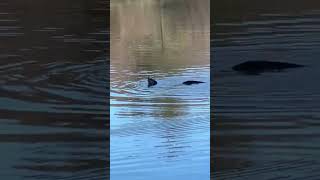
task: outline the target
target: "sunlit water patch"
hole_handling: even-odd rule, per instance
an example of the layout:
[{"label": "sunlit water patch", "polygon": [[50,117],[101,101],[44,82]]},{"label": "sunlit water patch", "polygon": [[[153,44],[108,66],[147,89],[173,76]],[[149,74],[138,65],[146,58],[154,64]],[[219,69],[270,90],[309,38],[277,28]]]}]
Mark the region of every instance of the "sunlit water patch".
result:
[{"label": "sunlit water patch", "polygon": [[[111,96],[111,141],[111,175],[116,179],[120,179],[131,175],[139,179],[150,177],[153,173],[153,177],[160,179],[165,178],[173,178],[173,176],[178,176],[183,177],[187,176],[209,178],[209,137],[210,123],[209,110],[209,94],[210,80],[208,77],[209,67],[187,69],[181,74],[172,75],[168,77],[164,76],[158,78],[158,85],[148,88],[146,78],[136,82],[128,82],[127,85],[122,85],[120,90],[116,88],[119,82],[113,80]],[[200,79],[206,82],[202,84],[188,86],[181,83],[187,79]],[[122,91],[127,87],[128,91]],[[167,171],[169,174],[162,174]]]}]

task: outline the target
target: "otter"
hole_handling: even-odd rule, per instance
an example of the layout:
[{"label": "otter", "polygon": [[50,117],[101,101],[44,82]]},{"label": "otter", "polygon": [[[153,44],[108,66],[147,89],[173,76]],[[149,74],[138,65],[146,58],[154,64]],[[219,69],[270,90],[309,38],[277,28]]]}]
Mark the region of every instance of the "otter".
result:
[{"label": "otter", "polygon": [[157,81],[149,77],[148,78],[148,87],[149,87],[153,86],[157,84]]},{"label": "otter", "polygon": [[190,85],[194,84],[205,83],[201,81],[184,81],[186,82],[181,83],[185,85]]},{"label": "otter", "polygon": [[259,74],[263,72],[271,71],[279,71],[290,68],[295,68],[304,67],[304,65],[295,64],[291,63],[282,62],[270,61],[247,61],[234,66],[231,68],[236,71],[248,74]]},{"label": "otter", "polygon": [[[201,81],[196,81],[190,80],[192,81],[186,81],[181,84],[187,85],[191,85],[194,84],[205,83]],[[149,87],[153,86],[157,84],[157,81],[149,77],[148,78],[148,87]]]}]

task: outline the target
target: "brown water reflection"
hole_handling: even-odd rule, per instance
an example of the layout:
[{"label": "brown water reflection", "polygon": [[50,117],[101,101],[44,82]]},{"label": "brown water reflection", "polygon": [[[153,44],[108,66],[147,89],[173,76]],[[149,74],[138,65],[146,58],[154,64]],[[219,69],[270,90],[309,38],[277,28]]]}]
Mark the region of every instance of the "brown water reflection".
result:
[{"label": "brown water reflection", "polygon": [[209,60],[209,56],[203,56],[204,53],[208,54],[210,46],[206,43],[209,38],[209,12],[208,1],[197,2],[193,1],[181,1],[163,0],[161,1],[148,1],[141,3],[123,3],[123,1],[112,1],[111,17],[111,30],[112,34],[111,39],[112,44],[111,51],[112,57],[117,58],[110,63],[114,68],[131,67],[134,72],[141,70],[157,70],[167,72],[181,67],[199,65],[208,65]]}]

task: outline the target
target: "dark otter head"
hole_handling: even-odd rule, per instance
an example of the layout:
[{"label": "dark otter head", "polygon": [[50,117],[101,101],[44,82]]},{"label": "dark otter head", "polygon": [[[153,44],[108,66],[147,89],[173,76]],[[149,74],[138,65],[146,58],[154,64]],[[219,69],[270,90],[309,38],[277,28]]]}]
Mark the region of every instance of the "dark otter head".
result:
[{"label": "dark otter head", "polygon": [[148,87],[153,86],[157,84],[157,81],[149,77],[148,78]]}]

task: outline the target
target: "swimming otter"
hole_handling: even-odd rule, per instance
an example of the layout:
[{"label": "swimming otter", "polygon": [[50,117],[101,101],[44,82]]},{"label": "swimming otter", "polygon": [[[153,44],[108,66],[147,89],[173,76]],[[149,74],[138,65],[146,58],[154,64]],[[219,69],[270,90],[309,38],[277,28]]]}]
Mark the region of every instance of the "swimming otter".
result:
[{"label": "swimming otter", "polygon": [[283,62],[265,61],[247,61],[243,63],[241,63],[232,67],[233,70],[248,74],[259,74],[263,72],[272,71],[280,71],[285,69],[292,68],[305,67],[302,65],[296,64]]},{"label": "swimming otter", "polygon": [[186,81],[182,83],[185,85],[190,85],[194,84],[205,83],[201,81]]},{"label": "swimming otter", "polygon": [[[148,87],[149,87],[153,86],[157,84],[157,81],[149,77],[148,78]],[[194,84],[205,83],[201,81],[184,81],[186,82],[181,83],[185,85],[190,85]]]},{"label": "swimming otter", "polygon": [[148,77],[148,87],[149,87],[153,86],[157,84],[157,81],[153,79]]}]

